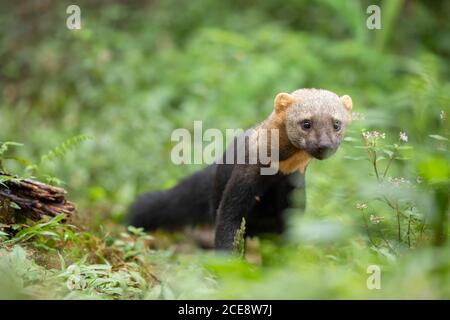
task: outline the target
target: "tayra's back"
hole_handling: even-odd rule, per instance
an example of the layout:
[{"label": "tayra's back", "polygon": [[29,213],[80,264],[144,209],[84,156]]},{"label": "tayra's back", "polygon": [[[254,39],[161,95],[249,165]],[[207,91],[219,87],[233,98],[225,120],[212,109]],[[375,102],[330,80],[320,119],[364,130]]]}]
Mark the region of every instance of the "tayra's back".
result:
[{"label": "tayra's back", "polygon": [[142,195],[131,205],[126,223],[128,224],[150,230],[161,228],[168,230],[176,230],[188,225],[207,224],[213,224],[214,218],[211,209],[211,196],[216,169],[216,165],[213,164],[183,179],[175,186],[168,190],[149,192]]}]

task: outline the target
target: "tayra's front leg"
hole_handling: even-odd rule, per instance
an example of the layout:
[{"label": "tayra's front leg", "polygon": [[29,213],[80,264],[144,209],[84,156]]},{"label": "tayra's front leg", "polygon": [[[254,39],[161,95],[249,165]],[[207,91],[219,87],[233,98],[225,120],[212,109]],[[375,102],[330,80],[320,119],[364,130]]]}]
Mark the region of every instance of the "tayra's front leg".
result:
[{"label": "tayra's front leg", "polygon": [[252,167],[247,167],[237,166],[233,172],[226,186],[218,209],[216,223],[215,245],[216,249],[227,250],[232,250],[235,236],[240,227],[242,219],[250,212],[255,204],[257,196],[261,193],[261,177],[259,171]]}]

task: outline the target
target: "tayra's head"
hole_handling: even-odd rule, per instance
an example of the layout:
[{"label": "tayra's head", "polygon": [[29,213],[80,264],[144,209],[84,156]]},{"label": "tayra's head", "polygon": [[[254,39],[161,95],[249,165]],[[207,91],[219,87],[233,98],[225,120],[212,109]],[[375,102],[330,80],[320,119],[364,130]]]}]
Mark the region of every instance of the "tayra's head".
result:
[{"label": "tayra's head", "polygon": [[344,136],[347,127],[351,121],[352,100],[347,94],[341,97],[330,91],[319,89],[300,89],[291,94],[285,93],[278,94],[275,99],[275,113],[284,119],[285,127],[289,141],[297,148],[305,151],[314,158],[322,160],[333,154],[339,146]]}]

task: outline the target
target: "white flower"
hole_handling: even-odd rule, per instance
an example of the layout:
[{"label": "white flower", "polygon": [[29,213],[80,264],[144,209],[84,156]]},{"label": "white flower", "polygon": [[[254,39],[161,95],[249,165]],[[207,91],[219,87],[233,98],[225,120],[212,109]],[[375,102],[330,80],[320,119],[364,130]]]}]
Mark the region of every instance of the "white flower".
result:
[{"label": "white flower", "polygon": [[364,114],[363,114],[359,112],[352,112],[352,120],[356,121],[360,121],[365,120],[365,118]]},{"label": "white flower", "polygon": [[404,142],[408,142],[408,137],[406,133],[404,132],[400,132],[399,135],[400,140]]},{"label": "white flower", "polygon": [[446,115],[445,111],[441,110],[440,113],[440,118],[441,120],[445,120],[446,119]]},{"label": "white flower", "polygon": [[378,224],[383,221],[384,221],[384,217],[372,215],[371,214],[369,218],[370,220],[373,224]]},{"label": "white flower", "polygon": [[408,180],[402,177],[389,177],[388,176],[387,181],[396,187],[401,187],[399,186],[404,185],[408,186],[411,185],[411,182]]},{"label": "white flower", "polygon": [[365,139],[371,142],[374,142],[380,139],[384,139],[386,138],[386,134],[382,132],[376,131],[363,131],[362,134]]},{"label": "white flower", "polygon": [[367,208],[367,205],[364,203],[357,203],[356,206],[356,208],[362,210]]}]

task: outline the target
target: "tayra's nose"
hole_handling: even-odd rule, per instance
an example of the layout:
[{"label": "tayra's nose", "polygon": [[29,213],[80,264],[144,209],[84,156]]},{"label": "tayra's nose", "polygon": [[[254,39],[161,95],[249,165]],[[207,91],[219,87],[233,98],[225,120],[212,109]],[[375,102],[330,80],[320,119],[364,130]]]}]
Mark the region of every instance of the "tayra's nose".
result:
[{"label": "tayra's nose", "polygon": [[331,145],[327,144],[322,144],[324,145],[320,145],[316,148],[314,156],[318,159],[324,159],[327,157],[332,154],[333,148]]}]

